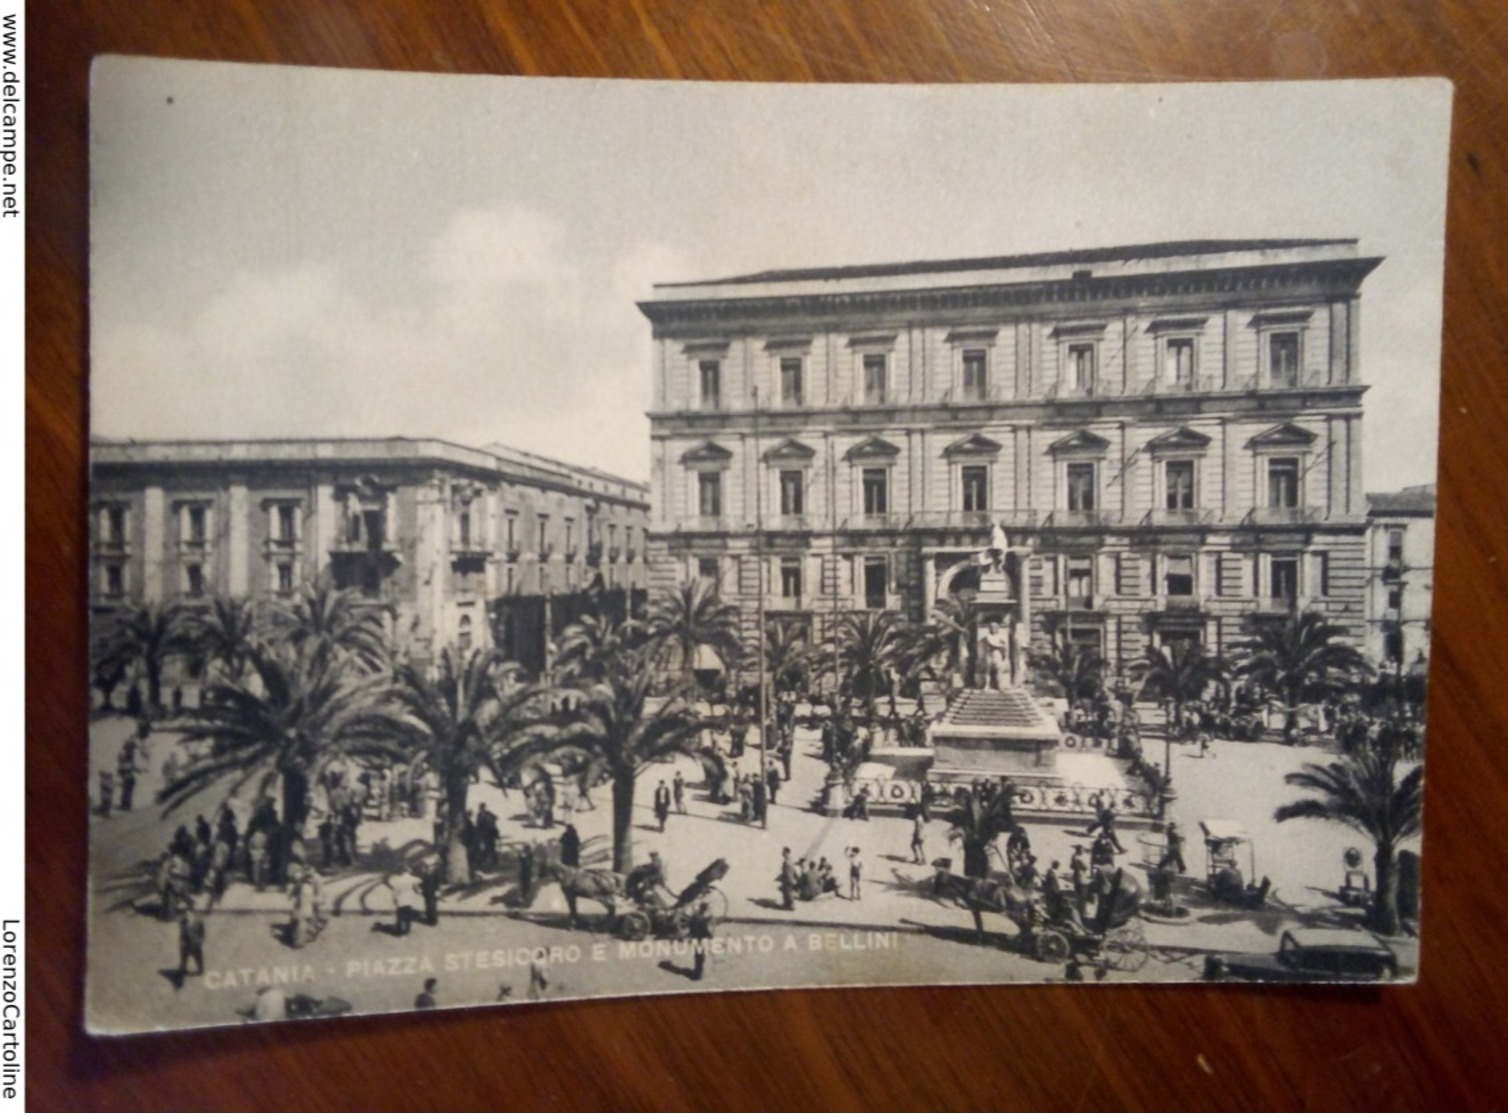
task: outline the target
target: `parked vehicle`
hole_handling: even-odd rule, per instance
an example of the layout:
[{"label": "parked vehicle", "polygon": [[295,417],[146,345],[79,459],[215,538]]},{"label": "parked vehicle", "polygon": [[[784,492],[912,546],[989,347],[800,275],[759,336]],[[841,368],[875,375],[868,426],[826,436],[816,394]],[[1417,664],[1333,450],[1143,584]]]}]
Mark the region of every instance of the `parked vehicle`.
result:
[{"label": "parked vehicle", "polygon": [[1276,954],[1249,954],[1211,955],[1206,958],[1205,980],[1285,982],[1365,982],[1396,979],[1398,972],[1398,960],[1392,949],[1378,938],[1364,931],[1328,929],[1296,929],[1283,932]]}]

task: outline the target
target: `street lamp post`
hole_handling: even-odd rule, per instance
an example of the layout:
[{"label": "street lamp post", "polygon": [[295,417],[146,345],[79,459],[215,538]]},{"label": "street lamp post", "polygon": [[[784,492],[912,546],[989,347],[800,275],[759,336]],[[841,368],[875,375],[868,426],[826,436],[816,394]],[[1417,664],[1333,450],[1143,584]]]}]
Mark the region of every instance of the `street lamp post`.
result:
[{"label": "street lamp post", "polygon": [[757,779],[765,786],[765,793],[757,798],[765,805],[759,816],[760,827],[766,830],[769,804],[768,795],[768,760],[767,743],[769,734],[768,695],[766,681],[765,559],[763,545],[762,500],[762,480],[759,469],[759,392],[756,384],[752,389],[753,403],[753,461],[751,466],[755,474],[755,549],[757,573],[757,662],[760,735],[759,742],[760,767]]}]

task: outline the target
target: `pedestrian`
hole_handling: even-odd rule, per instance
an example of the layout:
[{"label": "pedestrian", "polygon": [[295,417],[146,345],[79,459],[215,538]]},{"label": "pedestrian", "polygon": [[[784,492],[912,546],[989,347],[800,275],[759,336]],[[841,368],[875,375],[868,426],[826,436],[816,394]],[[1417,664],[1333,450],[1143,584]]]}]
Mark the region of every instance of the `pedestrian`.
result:
[{"label": "pedestrian", "polygon": [[920,865],[925,863],[925,852],[924,848],[925,836],[924,817],[921,810],[917,809],[913,816],[913,826],[910,847],[914,863]]},{"label": "pedestrian", "polygon": [[751,779],[752,789],[752,800],[753,816],[756,821],[763,823],[767,817],[768,809],[768,794],[765,780],[756,776]]},{"label": "pedestrian", "polygon": [[520,905],[526,907],[531,903],[535,876],[534,850],[532,844],[524,843],[520,846],[518,858],[518,893]]},{"label": "pedestrian", "polygon": [[136,770],[133,762],[123,755],[118,771],[118,779],[120,791],[120,810],[124,812],[132,811],[136,778]]},{"label": "pedestrian", "polygon": [[221,903],[225,891],[231,866],[231,848],[222,837],[217,837],[211,851],[209,878],[210,905]]},{"label": "pedestrian", "polygon": [[1053,860],[1050,864],[1049,868],[1042,878],[1041,889],[1045,911],[1049,920],[1060,921],[1067,918],[1067,904],[1059,874],[1060,861]]},{"label": "pedestrian", "polygon": [[438,925],[438,898],[440,887],[440,864],[436,858],[420,863],[419,870],[419,884],[424,906],[424,920],[427,925],[433,927]]},{"label": "pedestrian", "polygon": [[660,780],[654,792],[653,801],[653,810],[659,825],[659,830],[663,833],[671,809],[672,795],[664,780]]},{"label": "pedestrian", "polygon": [[110,817],[113,805],[115,789],[115,777],[113,772],[107,769],[102,769],[98,771],[99,794],[99,812],[102,817]]},{"label": "pedestrian", "polygon": [[206,929],[202,917],[190,903],[179,916],[179,985],[189,975],[189,962],[194,962],[196,974],[203,975],[205,968],[203,951],[206,935]]},{"label": "pedestrian", "polygon": [[578,868],[580,864],[581,840],[578,832],[572,823],[567,823],[560,841],[560,859],[562,865],[572,868]]},{"label": "pedestrian", "polygon": [[859,847],[855,846],[846,851],[849,859],[849,899],[855,901],[861,899],[861,883],[863,867]]},{"label": "pedestrian", "polygon": [[415,1009],[433,1009],[437,1007],[436,993],[438,982],[436,978],[432,977],[425,979],[421,993],[416,998],[414,1004]]},{"label": "pedestrian", "polygon": [[386,883],[393,895],[395,912],[395,924],[394,933],[399,936],[408,936],[418,913],[418,900],[416,892],[416,881],[409,871],[399,874],[393,874],[388,877]]},{"label": "pedestrian", "polygon": [[683,815],[687,813],[685,803],[685,779],[678,769],[673,777],[672,789],[675,812]]},{"label": "pedestrian", "polygon": [[767,777],[770,804],[774,805],[778,803],[778,793],[782,783],[782,776],[778,766],[771,764],[768,770]]},{"label": "pedestrian", "polygon": [[691,978],[695,981],[700,981],[704,973],[709,941],[712,937],[712,919],[709,903],[703,899],[695,907],[690,917],[688,929],[694,948],[694,957]]},{"label": "pedestrian", "polygon": [[1184,837],[1176,822],[1169,822],[1166,834],[1166,847],[1157,867],[1159,871],[1165,871],[1171,868],[1175,869],[1179,873],[1186,873],[1187,869],[1184,858]]},{"label": "pedestrian", "polygon": [[782,849],[782,861],[778,875],[776,879],[780,889],[783,910],[794,911],[794,896],[798,878],[796,866],[792,862],[790,849],[787,847]]},{"label": "pedestrian", "polygon": [[257,891],[262,891],[267,883],[269,868],[268,845],[268,835],[266,829],[258,829],[253,832],[248,840],[249,867],[252,882]]},{"label": "pedestrian", "polygon": [[499,832],[496,815],[489,809],[485,802],[478,806],[475,829],[478,857],[483,871],[491,871],[497,865]]},{"label": "pedestrian", "polygon": [[1085,854],[1083,844],[1076,844],[1069,864],[1070,878],[1076,906],[1082,919],[1084,914],[1089,890],[1090,866]]},{"label": "pedestrian", "polygon": [[291,901],[291,916],[289,928],[289,946],[299,950],[316,938],[322,926],[320,885],[317,877],[311,869],[304,867],[297,872],[289,886],[289,893]]},{"label": "pedestrian", "polygon": [[1097,868],[1102,866],[1109,867],[1113,866],[1115,859],[1114,846],[1109,837],[1102,833],[1094,842],[1090,851],[1090,868]]},{"label": "pedestrian", "polygon": [[528,1000],[539,1001],[546,999],[546,992],[550,984],[546,968],[543,962],[535,959],[530,961],[529,981],[527,993]]}]

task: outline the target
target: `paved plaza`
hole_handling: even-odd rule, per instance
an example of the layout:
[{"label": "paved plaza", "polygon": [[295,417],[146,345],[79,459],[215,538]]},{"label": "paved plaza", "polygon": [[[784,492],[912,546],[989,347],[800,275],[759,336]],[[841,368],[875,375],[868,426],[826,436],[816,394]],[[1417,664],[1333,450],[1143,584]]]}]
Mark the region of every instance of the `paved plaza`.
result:
[{"label": "paved plaza", "polygon": [[[358,865],[324,875],[323,898],[330,922],[316,941],[296,951],[280,939],[290,904],[283,892],[236,881],[206,919],[206,974],[177,981],[177,924],[155,919],[154,869],[177,826],[201,813],[212,820],[222,792],[206,794],[165,818],[154,802],[164,760],[180,746],[171,727],[154,733],[132,812],[92,819],[90,1020],[102,1031],[237,1023],[263,985],[345,999],[360,1013],[410,1009],[427,976],[438,979],[437,1002],[444,1006],[529,1000],[529,960],[542,958],[549,983],[542,999],[818,984],[974,983],[1063,980],[1063,965],[1038,962],[1014,949],[1015,926],[1002,915],[985,914],[986,944],[976,946],[970,912],[932,894],[933,858],[961,858],[940,818],[925,825],[925,865],[913,862],[910,821],[877,810],[868,821],[831,818],[814,809],[825,772],[815,731],[799,730],[793,771],[762,829],[708,798],[698,766],[688,760],[652,767],[639,778],[633,835],[635,863],[659,851],[671,889],[678,890],[715,859],[726,859],[730,869],[719,885],[728,902],[703,979],[693,982],[689,948],[666,940],[624,944],[607,932],[604,909],[583,900],[581,929],[570,929],[559,884],[545,879],[524,896],[519,893],[518,854],[523,845],[559,840],[562,818],[551,831],[530,825],[521,792],[475,783],[470,805],[488,804],[501,820],[503,856],[496,871],[441,897],[439,923],[395,936],[393,895],[386,876],[428,849],[433,823],[417,818],[361,824]],[[1209,952],[1272,951],[1285,927],[1332,924],[1345,916],[1335,898],[1347,846],[1364,844],[1348,830],[1313,822],[1272,823],[1273,808],[1292,797],[1281,774],[1330,755],[1325,749],[1217,741],[1209,757],[1175,745],[1172,759],[1177,797],[1170,812],[1190,838],[1178,898],[1191,909],[1184,924],[1144,922],[1148,962],[1134,973],[1110,971],[1104,980],[1194,980]],[[1212,817],[1240,820],[1254,839],[1256,871],[1275,882],[1268,904],[1260,913],[1216,906],[1203,893],[1204,858],[1197,822]],[[847,891],[846,847],[859,846],[864,868],[861,900],[828,896],[782,911],[776,876],[784,846],[797,857],[827,857]],[[596,807],[575,812],[586,865],[609,863],[610,796],[605,786],[594,793]],[[1073,824],[1029,823],[1028,830],[1042,870],[1057,859],[1065,870],[1074,845],[1089,841]],[[679,768],[687,783],[686,815],[672,814],[662,835],[650,807],[653,788]],[[132,724],[122,717],[94,721],[90,746],[94,771],[110,767]],[[1144,875],[1162,836],[1123,826],[1124,864]],[[1412,939],[1393,944],[1409,973],[1417,956]],[[1110,761],[1083,755],[1064,758],[1077,765]],[[249,818],[249,796],[241,797],[236,816]],[[1161,759],[1162,740],[1150,739],[1149,754]],[[759,757],[752,748],[742,762],[753,770]]]}]

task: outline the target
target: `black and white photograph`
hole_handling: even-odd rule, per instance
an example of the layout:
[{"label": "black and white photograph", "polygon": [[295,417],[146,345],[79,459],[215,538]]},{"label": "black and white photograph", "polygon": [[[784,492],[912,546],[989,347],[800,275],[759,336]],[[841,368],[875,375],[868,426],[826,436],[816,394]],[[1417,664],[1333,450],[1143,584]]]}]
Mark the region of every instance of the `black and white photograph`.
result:
[{"label": "black and white photograph", "polygon": [[89,347],[90,874],[86,1027],[97,1035],[589,998],[799,987],[1040,983],[1408,983],[1417,980],[1450,83],[1437,79],[1178,85],[784,85],[448,76],[113,57],[97,58],[91,81]]}]

